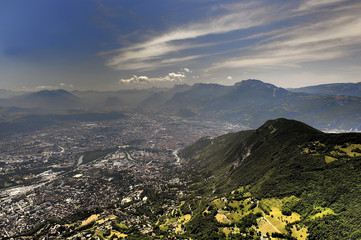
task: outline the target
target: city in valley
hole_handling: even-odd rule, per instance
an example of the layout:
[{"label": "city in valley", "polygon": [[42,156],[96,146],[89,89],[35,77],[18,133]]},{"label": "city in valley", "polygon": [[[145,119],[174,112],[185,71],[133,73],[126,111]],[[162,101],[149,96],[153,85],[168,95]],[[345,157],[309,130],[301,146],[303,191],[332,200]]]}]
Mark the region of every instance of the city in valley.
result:
[{"label": "city in valley", "polygon": [[122,0],[54,1],[0,0],[0,240],[34,239],[101,240],[125,239],[130,240],[174,239],[203,240],[233,239],[254,240],[361,239],[361,1],[329,0],[270,1],[262,0],[176,1]]},{"label": "city in valley", "polygon": [[[147,204],[148,195],[154,193],[160,194],[173,186],[179,186],[173,194],[182,195],[187,183],[187,175],[183,174],[182,158],[177,154],[180,149],[202,137],[219,135],[227,132],[240,130],[240,126],[214,121],[188,120],[166,115],[151,115],[133,113],[117,120],[85,122],[76,121],[50,126],[38,131],[27,133],[14,133],[6,135],[0,145],[0,186],[1,190],[0,201],[0,237],[10,237],[26,233],[47,221],[65,219],[83,212],[89,213],[98,209],[110,208],[120,214],[121,210],[117,207],[125,204],[132,208],[142,204]],[[147,231],[148,225],[139,224],[139,215],[127,216],[128,221],[137,225],[141,231]],[[168,206],[177,204],[174,199],[167,202]],[[136,204],[130,204],[137,199]]]}]

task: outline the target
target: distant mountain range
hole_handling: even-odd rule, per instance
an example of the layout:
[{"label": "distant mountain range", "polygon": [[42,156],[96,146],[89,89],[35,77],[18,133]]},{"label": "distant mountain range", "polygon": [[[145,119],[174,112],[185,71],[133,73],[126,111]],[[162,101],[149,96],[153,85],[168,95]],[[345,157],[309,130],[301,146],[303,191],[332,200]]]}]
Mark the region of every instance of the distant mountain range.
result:
[{"label": "distant mountain range", "polygon": [[48,111],[52,111],[65,110],[72,108],[76,108],[80,106],[80,99],[71,93],[65,90],[60,89],[58,90],[43,90],[38,92],[30,93],[26,94],[5,99],[1,99],[0,105],[5,106],[12,106],[24,108],[41,109]]},{"label": "distant mountain range", "polygon": [[294,92],[302,92],[311,94],[322,95],[335,95],[354,96],[361,97],[361,82],[357,83],[341,83],[327,84],[312,86],[297,88],[292,88],[288,89],[289,91]]},{"label": "distant mountain range", "polygon": [[185,118],[194,117],[209,119],[218,119],[232,122],[248,128],[256,128],[268,119],[284,117],[297,119],[319,129],[330,131],[356,131],[361,129],[361,83],[353,84],[329,84],[296,89],[288,89],[280,88],[274,85],[257,80],[250,79],[237,83],[232,86],[225,86],[217,84],[205,84],[199,83],[192,86],[186,85],[177,85],[171,89],[159,88],[154,88],[138,90],[126,90],[102,92],[96,91],[76,91],[70,92],[63,90],[48,90],[7,98],[0,98],[0,107],[15,107],[23,109],[32,109],[33,113],[50,112],[61,112],[76,109],[83,111],[121,111],[125,110],[159,112],[174,114]]},{"label": "distant mountain range", "polygon": [[22,95],[0,100],[0,136],[6,134],[17,132],[26,132],[38,130],[48,126],[62,124],[73,121],[81,121],[85,122],[92,121],[100,121],[120,119],[127,116],[119,111],[106,110],[98,108],[95,111],[88,107],[86,101],[65,90],[45,90],[33,93],[29,93]]},{"label": "distant mountain range", "polygon": [[[282,239],[292,239],[290,235],[296,239],[306,239],[307,235],[311,239],[360,239],[361,235],[360,229],[361,225],[359,214],[361,210],[361,205],[359,197],[361,193],[361,176],[358,170],[361,166],[361,133],[335,134],[326,134],[298,121],[283,119],[269,120],[258,129],[227,134],[216,138],[204,138],[180,152],[200,172],[193,178],[198,179],[190,190],[194,196],[201,195],[203,199],[213,199],[217,195],[219,199],[217,203],[218,213],[223,213],[229,220],[222,226],[243,225],[231,215],[235,210],[245,214],[248,208],[243,204],[238,207],[247,197],[258,203],[252,207],[256,210],[247,212],[255,214],[260,211],[259,206],[264,212],[259,215],[277,227],[265,228],[269,223],[258,221],[252,224],[258,224],[257,231],[270,232],[280,232],[285,235]],[[192,216],[192,220],[188,223],[190,232],[206,234],[200,223],[205,220],[201,216]],[[202,213],[207,205],[205,202],[202,209],[193,211]],[[308,228],[301,235],[297,232],[304,227]],[[201,226],[197,231],[191,226]],[[192,204],[191,200],[184,205]],[[222,200],[222,195],[226,200]]]},{"label": "distant mountain range", "polygon": [[101,92],[103,91],[76,91],[70,92],[62,89],[54,90],[44,90],[30,93],[14,94],[16,96],[11,96],[0,93],[0,106],[7,107],[16,107],[41,110],[48,112],[52,112],[63,111],[71,109],[92,110],[102,110],[106,109],[110,111],[127,108],[135,108],[145,100],[154,94],[169,89],[155,88],[149,88],[151,89],[139,90],[131,90],[109,91]]},{"label": "distant mountain range", "polygon": [[195,84],[190,89],[183,92],[177,93],[160,107],[157,109],[167,112],[172,111],[175,113],[182,109],[187,109],[202,117],[211,119],[216,118],[244,125],[250,128],[254,128],[259,126],[268,119],[284,117],[297,119],[320,129],[326,130],[337,129],[350,130],[361,129],[361,98],[357,97],[343,96],[325,96],[312,94],[292,92],[258,80],[246,80],[231,86],[225,86],[214,84]]}]

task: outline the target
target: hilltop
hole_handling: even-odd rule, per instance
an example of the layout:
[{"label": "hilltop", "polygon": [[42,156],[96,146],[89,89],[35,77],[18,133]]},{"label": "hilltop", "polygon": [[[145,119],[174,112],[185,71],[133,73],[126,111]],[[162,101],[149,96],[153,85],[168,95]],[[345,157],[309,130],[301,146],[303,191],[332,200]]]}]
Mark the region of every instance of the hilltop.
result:
[{"label": "hilltop", "polygon": [[[261,212],[262,217],[281,227],[276,229],[268,227],[258,216],[258,226],[262,233],[280,231],[285,235],[297,237],[296,231],[292,228],[304,229],[303,238],[307,234],[311,239],[346,238],[354,239],[360,237],[358,230],[361,225],[358,214],[361,210],[360,193],[361,177],[358,170],[361,166],[361,134],[326,134],[297,121],[284,119],[269,120],[256,130],[229,134],[213,139],[202,139],[182,151],[183,156],[189,159],[191,163],[197,165],[199,170],[198,181],[192,188],[196,194],[201,194],[211,199],[215,196],[222,196],[227,198],[228,202],[223,201],[222,205],[229,209],[222,214],[231,216],[232,210],[229,198],[243,199],[248,197],[258,204],[254,214]],[[288,216],[294,216],[294,220],[282,221]],[[238,222],[229,218],[232,228]],[[240,188],[237,196],[229,193]],[[272,219],[275,215],[279,215],[277,219]],[[249,228],[246,232],[251,233]]]}]

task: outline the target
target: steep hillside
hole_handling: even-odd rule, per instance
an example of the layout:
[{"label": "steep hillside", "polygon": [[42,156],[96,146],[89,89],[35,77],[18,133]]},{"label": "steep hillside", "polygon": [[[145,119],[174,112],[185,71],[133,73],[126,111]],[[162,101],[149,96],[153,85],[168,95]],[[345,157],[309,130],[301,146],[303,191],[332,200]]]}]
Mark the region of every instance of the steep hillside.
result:
[{"label": "steep hillside", "polygon": [[[215,195],[232,198],[229,192],[236,189],[241,189],[240,194],[249,196],[259,201],[259,208],[265,212],[264,216],[265,220],[281,212],[280,219],[295,214],[298,220],[285,222],[278,220],[274,224],[284,225],[282,230],[270,229],[275,232],[279,230],[284,234],[294,235],[295,231],[289,230],[296,226],[306,226],[310,239],[354,239],[360,237],[361,220],[358,215],[361,211],[360,189],[361,183],[361,134],[352,133],[348,134],[325,134],[298,121],[283,119],[278,119],[267,122],[256,130],[225,135],[211,140],[202,140],[183,150],[182,154],[193,164],[196,164],[200,172],[193,188],[196,194],[204,195],[211,198]],[[290,198],[297,199],[286,204],[280,204]]]}]

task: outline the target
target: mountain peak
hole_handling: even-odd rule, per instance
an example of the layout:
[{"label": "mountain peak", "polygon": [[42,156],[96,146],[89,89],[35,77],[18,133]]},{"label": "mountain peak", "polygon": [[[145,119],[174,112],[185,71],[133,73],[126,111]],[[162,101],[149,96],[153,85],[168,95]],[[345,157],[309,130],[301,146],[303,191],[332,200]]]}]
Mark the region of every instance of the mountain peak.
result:
[{"label": "mountain peak", "polygon": [[263,82],[259,80],[253,79],[248,79],[234,84],[234,89],[237,94],[241,93],[248,96],[259,98],[259,97],[266,98],[282,98],[287,96],[291,94],[290,92],[282,88],[280,88],[272,84]]},{"label": "mountain peak", "polygon": [[266,121],[262,126],[257,129],[257,132],[274,133],[276,132],[284,134],[285,133],[298,133],[302,134],[309,133],[320,133],[320,131],[300,121],[283,118],[277,118],[279,119],[270,120]]},{"label": "mountain peak", "polygon": [[47,100],[57,98],[66,98],[75,100],[79,99],[76,96],[69,92],[63,89],[57,89],[55,90],[43,90],[31,93],[24,96],[27,99],[34,99],[34,98],[38,99],[42,99]]},{"label": "mountain peak", "polygon": [[53,110],[63,109],[70,106],[73,107],[79,103],[80,99],[71,93],[63,89],[58,89],[56,90],[43,90],[25,95],[20,96],[16,99],[18,104],[14,104],[17,106],[18,105],[22,107],[36,107]]},{"label": "mountain peak", "polygon": [[235,87],[239,87],[237,88],[244,87],[248,87],[259,88],[263,87],[270,88],[277,88],[278,90],[278,87],[272,84],[263,82],[263,81],[255,79],[249,79],[247,80],[243,80],[240,82],[235,83]]}]

